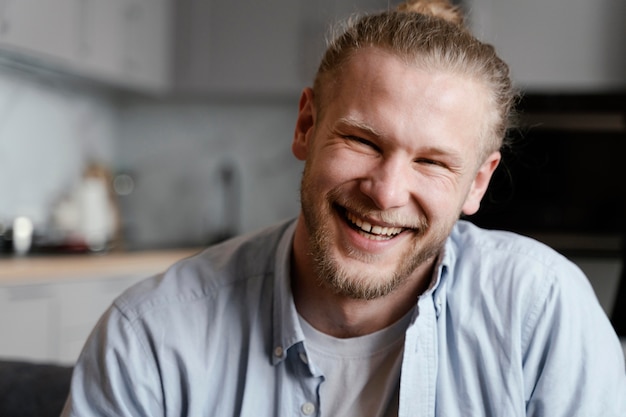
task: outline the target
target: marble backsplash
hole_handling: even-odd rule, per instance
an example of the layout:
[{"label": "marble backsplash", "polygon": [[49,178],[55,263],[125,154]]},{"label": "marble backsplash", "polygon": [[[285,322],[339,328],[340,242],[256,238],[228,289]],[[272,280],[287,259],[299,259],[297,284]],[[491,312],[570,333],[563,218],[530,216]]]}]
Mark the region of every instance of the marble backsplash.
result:
[{"label": "marble backsplash", "polygon": [[43,227],[48,220],[50,209],[58,199],[78,181],[87,163],[96,162],[111,165],[115,162],[118,113],[107,92],[83,87],[79,89],[73,85],[56,80],[46,79],[0,67],[0,225],[9,224],[16,216],[26,216],[32,219],[36,227]]},{"label": "marble backsplash", "polygon": [[128,242],[139,247],[204,244],[227,234],[248,232],[288,217],[297,216],[299,206],[299,182],[303,165],[290,154],[297,109],[297,100],[276,102],[248,103],[164,102],[140,100],[128,101],[121,106],[120,131],[117,162],[120,172],[127,172],[134,179],[135,188],[132,194],[119,198],[126,220],[125,228]]}]

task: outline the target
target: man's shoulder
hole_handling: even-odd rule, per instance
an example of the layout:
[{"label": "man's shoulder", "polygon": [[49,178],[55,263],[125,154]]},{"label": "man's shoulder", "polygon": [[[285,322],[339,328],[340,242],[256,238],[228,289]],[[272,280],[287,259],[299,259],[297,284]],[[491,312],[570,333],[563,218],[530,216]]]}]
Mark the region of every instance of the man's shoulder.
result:
[{"label": "man's shoulder", "polygon": [[558,305],[563,312],[597,303],[593,290],[586,276],[576,264],[550,247],[534,239],[510,232],[483,229],[467,222],[458,222],[447,244],[444,264],[446,268],[446,286],[448,294],[454,294],[455,300],[465,300],[455,305],[462,310],[475,306],[477,299],[484,305],[493,307],[492,312],[517,317],[538,317],[547,304]]},{"label": "man's shoulder", "polygon": [[458,260],[465,261],[475,258],[486,260],[494,264],[506,263],[508,264],[520,262],[528,266],[531,264],[540,267],[561,269],[574,266],[571,261],[551,247],[533,238],[509,231],[483,229],[467,221],[459,221],[455,226],[451,235],[446,249]]},{"label": "man's shoulder", "polygon": [[564,289],[568,292],[575,292],[579,294],[591,294],[589,281],[577,265],[560,253],[543,243],[531,238],[512,232],[482,229],[466,221],[460,221],[455,227],[447,243],[444,264],[448,267],[450,274],[448,278],[452,285],[469,286],[483,290],[490,289],[497,293],[507,288],[514,293],[526,293],[546,296],[551,289],[555,289],[559,292]]},{"label": "man's shoulder", "polygon": [[115,306],[121,313],[129,318],[142,315],[151,310],[190,308],[197,301],[203,299],[215,299],[221,293],[238,286],[245,286],[254,281],[273,276],[275,267],[277,248],[281,239],[291,222],[284,222],[259,231],[236,237],[212,246],[190,257],[177,262],[162,273],[143,280],[131,287],[115,300]]}]

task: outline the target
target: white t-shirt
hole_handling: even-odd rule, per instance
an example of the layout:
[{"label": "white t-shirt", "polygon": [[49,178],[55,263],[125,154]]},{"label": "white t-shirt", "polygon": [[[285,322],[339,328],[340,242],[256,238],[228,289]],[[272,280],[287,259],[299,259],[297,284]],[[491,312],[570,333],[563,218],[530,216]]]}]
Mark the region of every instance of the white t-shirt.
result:
[{"label": "white t-shirt", "polygon": [[398,415],[398,402],[400,374],[404,342],[404,335],[412,316],[410,312],[401,319],[389,327],[368,335],[351,338],[336,338],[321,332],[314,328],[300,316],[300,320],[305,337],[305,345],[309,361],[321,371],[325,378],[320,387],[320,398],[321,416],[364,417],[389,417]]}]

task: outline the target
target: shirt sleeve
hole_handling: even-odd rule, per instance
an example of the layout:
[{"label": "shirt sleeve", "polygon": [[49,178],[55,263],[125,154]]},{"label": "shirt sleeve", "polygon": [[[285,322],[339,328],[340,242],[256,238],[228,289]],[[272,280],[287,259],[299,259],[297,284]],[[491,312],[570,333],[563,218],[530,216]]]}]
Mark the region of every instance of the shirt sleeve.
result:
[{"label": "shirt sleeve", "polygon": [[74,369],[70,393],[61,417],[131,416],[136,417],[154,417],[164,415],[161,384],[155,360],[146,337],[142,337],[130,321],[114,305],[104,314],[88,339]]},{"label": "shirt sleeve", "polygon": [[523,366],[526,384],[527,416],[538,417],[587,417],[591,416],[626,417],[626,375],[623,352],[620,343],[584,274],[573,265],[568,265],[547,278],[548,283],[544,297],[537,297],[539,301],[530,316],[525,331],[526,345]]}]

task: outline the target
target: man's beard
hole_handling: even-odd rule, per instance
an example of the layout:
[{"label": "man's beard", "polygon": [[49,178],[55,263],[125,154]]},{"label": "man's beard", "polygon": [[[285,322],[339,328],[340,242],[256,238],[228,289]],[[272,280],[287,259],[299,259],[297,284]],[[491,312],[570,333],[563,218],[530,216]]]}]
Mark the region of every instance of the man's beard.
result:
[{"label": "man's beard", "polygon": [[[348,256],[363,262],[363,268],[357,273],[351,272],[336,259],[332,249],[337,246],[336,238],[331,231],[330,222],[335,210],[332,205],[338,201],[339,190],[335,189],[325,195],[315,191],[308,171],[305,167],[301,188],[302,212],[309,235],[309,244],[317,276],[320,284],[332,290],[335,294],[353,299],[370,300],[386,296],[402,286],[419,266],[437,256],[444,244],[448,233],[430,231],[435,234],[421,244],[419,242],[429,228],[424,220],[405,233],[413,233],[413,245],[410,246],[399,256],[394,271],[378,271],[374,267],[368,268],[366,264],[374,262],[377,255],[350,250]],[[387,213],[371,208],[371,204],[355,203],[356,199],[351,199],[349,208],[363,217],[368,215],[379,218],[389,217]]]}]

